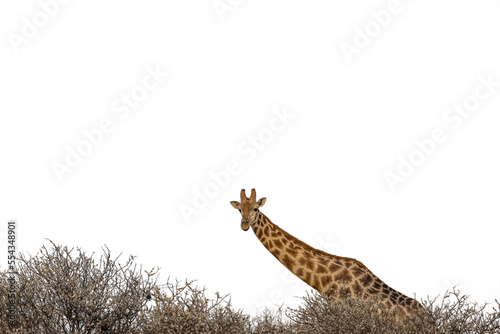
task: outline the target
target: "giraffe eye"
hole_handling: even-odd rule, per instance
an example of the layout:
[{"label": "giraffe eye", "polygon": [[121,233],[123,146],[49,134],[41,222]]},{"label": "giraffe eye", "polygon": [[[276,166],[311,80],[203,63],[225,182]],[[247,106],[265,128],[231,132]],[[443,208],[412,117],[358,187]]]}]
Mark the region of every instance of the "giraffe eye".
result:
[{"label": "giraffe eye", "polygon": [[257,212],[258,210],[256,207],[253,211]]},{"label": "giraffe eye", "polygon": [[241,214],[241,209],[239,209],[238,210]]}]

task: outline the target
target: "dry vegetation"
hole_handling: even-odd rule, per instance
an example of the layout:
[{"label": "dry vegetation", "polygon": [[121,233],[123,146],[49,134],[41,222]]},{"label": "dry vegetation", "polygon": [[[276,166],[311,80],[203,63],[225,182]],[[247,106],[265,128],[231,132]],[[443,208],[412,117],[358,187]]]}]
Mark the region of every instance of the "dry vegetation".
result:
[{"label": "dry vegetation", "polygon": [[[134,258],[130,257],[120,264],[120,256],[113,258],[106,247],[98,260],[79,249],[71,249],[53,243],[51,248],[42,247],[36,256],[21,256],[18,260],[18,270],[19,278],[16,295],[17,309],[17,322],[15,327],[8,328],[6,307],[0,308],[0,333],[19,333],[144,334],[173,333],[185,334],[198,333],[244,334],[285,333],[303,334],[334,333],[407,333],[500,334],[500,305],[498,301],[492,311],[486,311],[486,306],[469,301],[467,297],[455,289],[441,298],[422,302],[428,312],[429,316],[409,318],[405,321],[396,322],[391,314],[378,315],[372,311],[377,308],[378,302],[374,300],[368,303],[356,298],[335,302],[316,293],[307,294],[296,309],[263,310],[258,316],[252,317],[241,310],[234,309],[229,295],[207,296],[206,290],[197,286],[193,281],[169,281],[162,285],[157,284],[158,270],[145,271],[134,263]],[[0,305],[7,305],[7,272],[0,272]]]}]

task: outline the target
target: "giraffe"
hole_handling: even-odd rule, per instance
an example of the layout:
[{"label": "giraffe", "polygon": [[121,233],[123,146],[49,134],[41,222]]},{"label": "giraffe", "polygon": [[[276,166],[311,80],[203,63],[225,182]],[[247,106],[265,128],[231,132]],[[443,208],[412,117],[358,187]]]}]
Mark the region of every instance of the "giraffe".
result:
[{"label": "giraffe", "polygon": [[357,295],[364,299],[375,298],[380,298],[382,305],[390,310],[394,310],[398,319],[402,318],[406,315],[427,312],[418,301],[403,294],[388,286],[375,275],[362,263],[356,259],[332,255],[312,247],[291,235],[273,223],[258,209],[266,203],[266,197],[256,200],[256,191],[252,188],[250,199],[246,197],[245,189],[242,189],[240,195],[241,202],[234,201],[230,202],[233,207],[239,210],[242,216],[241,227],[245,232],[251,227],[257,237],[268,251],[290,271],[321,294],[334,298],[343,298],[347,295]]}]

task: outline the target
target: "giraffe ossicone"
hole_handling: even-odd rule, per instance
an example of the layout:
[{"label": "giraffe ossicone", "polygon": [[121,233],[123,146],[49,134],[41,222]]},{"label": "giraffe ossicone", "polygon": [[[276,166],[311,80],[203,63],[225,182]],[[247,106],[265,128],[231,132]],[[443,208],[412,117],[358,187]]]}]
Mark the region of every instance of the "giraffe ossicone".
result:
[{"label": "giraffe ossicone", "polygon": [[425,311],[421,304],[416,300],[405,295],[388,286],[376,276],[364,265],[360,261],[350,258],[342,257],[330,254],[314,248],[291,235],[270,221],[259,209],[266,203],[266,198],[262,198],[257,201],[256,191],[252,188],[250,197],[246,197],[246,191],[242,189],[240,195],[240,202],[234,201],[230,202],[233,207],[239,210],[242,216],[241,227],[245,232],[251,227],[257,237],[268,251],[290,271],[321,294],[334,298],[342,298],[357,295],[364,299],[375,298],[380,298],[382,305],[391,310],[395,310],[398,317]]}]

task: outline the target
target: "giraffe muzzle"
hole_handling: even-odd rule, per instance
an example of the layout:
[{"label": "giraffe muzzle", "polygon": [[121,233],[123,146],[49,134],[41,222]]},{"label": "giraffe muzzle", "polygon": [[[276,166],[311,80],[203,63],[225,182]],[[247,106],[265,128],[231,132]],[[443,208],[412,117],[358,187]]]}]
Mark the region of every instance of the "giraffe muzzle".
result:
[{"label": "giraffe muzzle", "polygon": [[242,220],[241,223],[241,228],[245,231],[247,231],[249,229],[250,225],[248,220]]}]

